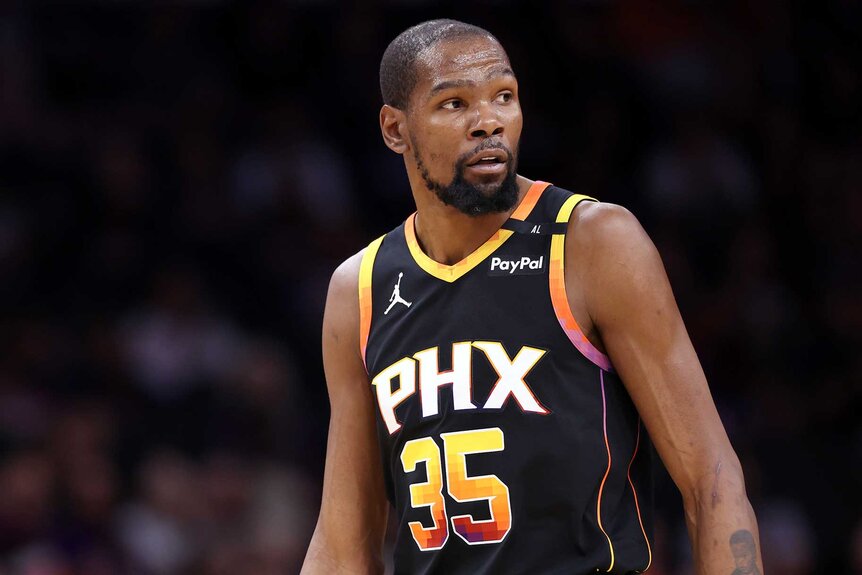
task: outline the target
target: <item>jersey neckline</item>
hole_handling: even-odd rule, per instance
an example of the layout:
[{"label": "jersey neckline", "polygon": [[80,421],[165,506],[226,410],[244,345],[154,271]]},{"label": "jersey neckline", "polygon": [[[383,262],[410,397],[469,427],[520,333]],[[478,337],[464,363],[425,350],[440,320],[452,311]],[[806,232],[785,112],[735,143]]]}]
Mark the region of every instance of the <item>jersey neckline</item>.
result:
[{"label": "jersey neckline", "polygon": [[[404,226],[405,238],[411,255],[417,265],[429,274],[441,280],[452,283],[476,267],[511,237],[514,232],[500,227],[490,238],[459,262],[451,265],[442,264],[425,254],[419,245],[415,231],[415,223],[416,211],[406,219]],[[552,184],[537,180],[530,187],[509,219],[525,220],[537,203],[545,189]]]}]

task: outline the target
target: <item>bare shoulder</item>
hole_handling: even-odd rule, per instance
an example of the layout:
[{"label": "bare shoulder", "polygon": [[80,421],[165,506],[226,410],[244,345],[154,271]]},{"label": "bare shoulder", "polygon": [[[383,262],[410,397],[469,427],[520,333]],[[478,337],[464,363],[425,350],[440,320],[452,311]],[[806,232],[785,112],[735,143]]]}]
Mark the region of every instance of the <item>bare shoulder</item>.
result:
[{"label": "bare shoulder", "polygon": [[637,281],[664,274],[663,264],[656,248],[641,224],[631,211],[617,204],[594,202],[581,202],[569,222],[566,246],[566,259],[576,263],[577,274],[586,289],[590,284],[600,292],[608,288],[607,281]]},{"label": "bare shoulder", "polygon": [[344,260],[334,271],[331,277],[329,291],[328,299],[334,296],[340,299],[349,296],[356,296],[358,288],[358,280],[362,259],[367,248],[363,249]]},{"label": "bare shoulder", "polygon": [[327,297],[327,312],[332,308],[338,310],[340,317],[347,313],[358,321],[358,289],[360,269],[363,257],[368,248],[363,249],[344,260],[334,271],[331,277]]},{"label": "bare shoulder", "polygon": [[586,250],[589,254],[605,256],[615,254],[617,259],[639,251],[641,254],[655,250],[652,242],[634,214],[626,208],[617,204],[601,202],[580,202],[569,222],[568,233],[572,239],[571,245],[580,253]]},{"label": "bare shoulder", "polygon": [[359,304],[358,285],[360,268],[365,248],[345,260],[336,268],[331,277],[327,296],[323,322],[323,333],[324,353],[325,357],[332,355],[329,351],[337,351],[340,355],[352,349],[359,350]]},{"label": "bare shoulder", "polygon": [[644,302],[664,301],[669,305],[674,302],[661,258],[651,239],[632,212],[622,206],[610,203],[581,202],[570,220],[566,243],[566,260],[573,263],[566,267],[566,281],[576,288],[570,305],[579,306],[587,328],[598,328],[602,339],[606,339],[608,324],[615,321],[629,321],[637,310],[644,310]]}]

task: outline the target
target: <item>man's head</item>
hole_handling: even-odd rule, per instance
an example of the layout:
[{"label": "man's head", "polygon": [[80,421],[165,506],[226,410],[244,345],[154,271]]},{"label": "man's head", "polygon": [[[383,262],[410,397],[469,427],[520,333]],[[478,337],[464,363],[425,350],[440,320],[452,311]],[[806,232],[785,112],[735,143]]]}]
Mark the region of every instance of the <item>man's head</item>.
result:
[{"label": "man's head", "polygon": [[756,566],[756,545],[752,534],[749,531],[741,530],[734,533],[730,539],[730,546],[735,559],[736,571],[744,575],[750,575],[758,572]]},{"label": "man's head", "polygon": [[389,45],[381,61],[380,82],[384,104],[380,114],[381,128],[386,145],[404,157],[412,187],[430,190],[443,202],[469,215],[509,211],[519,199],[516,178],[517,155],[522,123],[516,80],[505,51],[495,37],[484,29],[452,20],[434,20],[417,25],[403,32]]}]

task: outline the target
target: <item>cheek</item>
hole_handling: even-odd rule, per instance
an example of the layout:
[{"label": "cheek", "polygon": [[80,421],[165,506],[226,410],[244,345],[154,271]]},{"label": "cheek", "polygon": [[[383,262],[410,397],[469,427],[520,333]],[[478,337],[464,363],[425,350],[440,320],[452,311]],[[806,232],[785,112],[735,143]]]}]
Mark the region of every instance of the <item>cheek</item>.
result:
[{"label": "cheek", "polygon": [[458,146],[458,142],[451,129],[438,126],[431,124],[425,128],[419,145],[419,149],[422,155],[423,161],[438,163],[453,163],[457,158]]},{"label": "cheek", "polygon": [[515,135],[520,135],[521,130],[523,126],[523,119],[520,107],[519,106],[512,109],[508,122],[509,127],[509,131]]}]

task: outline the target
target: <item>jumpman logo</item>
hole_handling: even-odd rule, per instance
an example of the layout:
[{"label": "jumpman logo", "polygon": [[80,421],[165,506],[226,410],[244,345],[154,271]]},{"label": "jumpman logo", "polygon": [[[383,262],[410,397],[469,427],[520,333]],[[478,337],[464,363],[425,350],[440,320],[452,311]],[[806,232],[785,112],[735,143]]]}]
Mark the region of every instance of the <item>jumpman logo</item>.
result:
[{"label": "jumpman logo", "polygon": [[386,310],[385,309],[384,315],[388,314],[391,309],[398,303],[404,304],[408,309],[412,304],[412,302],[409,302],[403,299],[400,294],[400,283],[404,272],[399,272],[398,280],[394,287],[393,292],[389,299],[390,304]]}]

